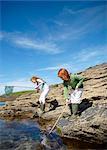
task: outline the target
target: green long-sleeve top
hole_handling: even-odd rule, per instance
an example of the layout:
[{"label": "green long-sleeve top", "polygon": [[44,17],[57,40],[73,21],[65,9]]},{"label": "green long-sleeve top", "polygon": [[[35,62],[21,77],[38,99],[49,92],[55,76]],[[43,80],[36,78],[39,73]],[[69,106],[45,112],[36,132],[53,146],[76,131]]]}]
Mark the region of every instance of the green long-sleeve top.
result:
[{"label": "green long-sleeve top", "polygon": [[69,91],[68,88],[70,87],[75,90],[77,88],[83,88],[83,84],[84,78],[76,75],[77,74],[71,74],[70,76],[70,80],[69,81],[65,81],[63,82],[64,88],[64,98],[67,99],[68,99],[68,95],[69,97],[68,92]]}]

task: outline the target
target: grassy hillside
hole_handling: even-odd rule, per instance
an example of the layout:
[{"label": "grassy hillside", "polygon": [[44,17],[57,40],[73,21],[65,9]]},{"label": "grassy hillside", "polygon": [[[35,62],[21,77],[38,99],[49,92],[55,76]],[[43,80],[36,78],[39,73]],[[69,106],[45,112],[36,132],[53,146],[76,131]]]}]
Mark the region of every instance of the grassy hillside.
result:
[{"label": "grassy hillside", "polygon": [[24,91],[14,92],[8,96],[16,96],[16,97],[21,95],[24,94],[31,94],[35,92],[34,90],[26,90],[28,91]]},{"label": "grassy hillside", "polygon": [[4,101],[13,100],[19,96],[23,95],[24,94],[32,94],[36,92],[33,90],[26,90],[28,91],[24,91],[14,92],[10,94],[6,95],[5,94],[0,96],[0,101]]}]

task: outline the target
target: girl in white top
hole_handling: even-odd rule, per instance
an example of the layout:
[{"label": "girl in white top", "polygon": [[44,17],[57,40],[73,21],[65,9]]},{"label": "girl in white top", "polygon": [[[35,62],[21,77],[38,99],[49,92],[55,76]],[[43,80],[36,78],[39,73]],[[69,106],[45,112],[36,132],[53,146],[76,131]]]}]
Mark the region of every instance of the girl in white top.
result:
[{"label": "girl in white top", "polygon": [[47,96],[49,92],[49,86],[45,81],[38,77],[33,76],[31,79],[32,82],[37,84],[37,87],[36,85],[35,89],[40,90],[42,91],[39,99],[40,105],[40,107],[43,113],[45,112],[45,101]]}]

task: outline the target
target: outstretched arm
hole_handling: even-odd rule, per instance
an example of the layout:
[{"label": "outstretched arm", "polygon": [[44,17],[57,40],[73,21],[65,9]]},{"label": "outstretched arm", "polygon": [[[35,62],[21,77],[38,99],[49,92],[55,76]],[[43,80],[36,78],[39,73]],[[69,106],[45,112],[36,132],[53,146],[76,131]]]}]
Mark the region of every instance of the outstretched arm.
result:
[{"label": "outstretched arm", "polygon": [[34,88],[37,89],[43,84],[44,84],[44,81],[40,79],[37,79],[37,86]]},{"label": "outstretched arm", "polygon": [[34,88],[37,89],[44,83],[40,83]]}]

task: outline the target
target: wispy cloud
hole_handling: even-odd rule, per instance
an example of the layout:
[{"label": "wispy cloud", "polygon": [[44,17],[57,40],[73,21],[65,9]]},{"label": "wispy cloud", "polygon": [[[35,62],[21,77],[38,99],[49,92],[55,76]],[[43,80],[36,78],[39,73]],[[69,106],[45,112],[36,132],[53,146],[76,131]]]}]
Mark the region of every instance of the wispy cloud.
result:
[{"label": "wispy cloud", "polygon": [[48,71],[57,70],[61,68],[64,68],[69,69],[71,66],[68,64],[61,64],[63,65],[54,66],[43,68],[38,69],[35,71]]},{"label": "wispy cloud", "polygon": [[[67,59],[65,59],[63,64],[62,65],[60,61],[60,66],[59,64],[56,66],[50,66],[43,68],[38,69],[35,71],[56,71],[60,69],[61,68],[65,68],[74,72],[77,72],[81,70],[81,68],[86,68],[92,65],[93,64],[97,64],[102,63],[102,58],[106,57],[107,55],[107,45],[102,45],[104,46],[97,45],[99,46],[95,46],[91,47],[91,46],[87,48],[79,50],[77,54],[75,56],[75,54],[68,57],[68,61]],[[72,63],[70,60],[72,57]],[[82,66],[80,65],[81,63],[82,65]],[[98,59],[101,58],[100,60]]]},{"label": "wispy cloud", "polygon": [[[103,6],[105,5],[98,5],[100,6],[88,7],[82,8],[76,9],[78,8],[74,9],[76,8],[72,9],[74,8],[64,7],[62,12],[63,16],[64,14],[68,14],[73,15],[79,14],[83,13],[81,14],[85,13],[89,14],[87,13],[91,14],[95,13],[105,7]],[[90,11],[91,8],[91,13]]]},{"label": "wispy cloud", "polygon": [[29,38],[28,37],[23,35],[22,37],[22,33],[13,33],[15,32],[11,33],[8,33],[4,32],[6,33],[2,34],[5,39],[13,44],[14,44],[19,47],[26,49],[30,49],[31,51],[31,49],[36,51],[52,54],[57,54],[63,52],[56,43],[53,42],[48,40],[46,41],[45,39],[44,42],[41,38],[41,40]]},{"label": "wispy cloud", "polygon": [[23,47],[24,48],[33,49],[37,51],[39,50],[40,51],[52,54],[57,54],[61,52],[61,51],[57,46],[55,43],[47,42],[45,42],[41,41],[43,42],[38,42],[38,41],[25,38],[16,38],[14,41],[14,43],[18,45],[19,46]]},{"label": "wispy cloud", "polygon": [[72,58],[77,61],[84,62],[91,60],[94,58],[96,59],[99,55],[100,56],[107,55],[107,45],[103,45],[105,46],[99,46],[87,48],[79,51],[79,55],[78,53],[75,57]]},{"label": "wispy cloud", "polygon": [[51,20],[54,24],[60,27],[67,26],[68,26],[68,24],[58,20]]},{"label": "wispy cloud", "polygon": [[[55,17],[48,20],[42,20],[38,22],[35,22],[37,31],[37,35],[41,35],[40,37],[32,38],[31,35],[26,36],[26,34],[22,33],[11,33],[5,34],[5,38],[7,35],[8,41],[10,38],[11,43],[24,49],[31,49],[36,52],[41,52],[51,54],[56,54],[61,53],[64,51],[62,46],[60,46],[64,43],[66,44],[75,40],[80,39],[88,33],[90,33],[96,30],[100,31],[99,30],[100,27],[104,26],[104,22],[101,20],[104,20],[105,12],[105,7],[103,4],[102,6],[98,6],[80,9],[72,9],[67,7],[63,8],[61,12],[55,16]],[[60,43],[63,42],[62,44]]]},{"label": "wispy cloud", "polygon": [[71,6],[66,6],[58,13],[52,18],[46,19],[48,20],[41,19],[38,21],[32,22],[34,21],[30,21],[31,25],[37,30],[37,35],[41,36],[41,38],[48,39],[55,43],[57,46],[57,43],[64,42],[72,41],[75,40],[80,39],[88,33],[92,33],[92,32],[97,30],[98,32],[100,31],[99,29],[104,26],[104,20],[103,22],[105,15],[105,11],[106,9],[104,5],[101,5],[97,6],[88,6],[84,8],[78,9],[75,7],[71,8]]},{"label": "wispy cloud", "polygon": [[4,39],[3,38],[3,34],[4,33],[0,32],[0,40]]},{"label": "wispy cloud", "polygon": [[[71,8],[65,7],[63,8],[62,12],[60,12],[59,16],[58,14],[54,20],[53,18],[53,22],[56,23],[56,27],[54,28],[58,29],[55,31],[55,38],[53,33],[53,39],[57,41],[58,39],[62,41],[65,40],[73,40],[80,39],[81,37],[86,35],[87,33],[92,32],[97,29],[101,29],[99,28],[104,27],[104,22],[101,20],[105,20],[105,11],[106,9],[104,5],[102,5],[100,6],[90,7],[81,9],[77,9],[77,10]],[[105,26],[106,28],[106,25]]]}]

